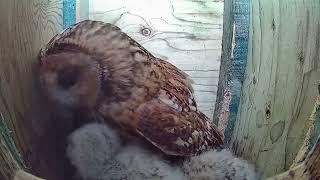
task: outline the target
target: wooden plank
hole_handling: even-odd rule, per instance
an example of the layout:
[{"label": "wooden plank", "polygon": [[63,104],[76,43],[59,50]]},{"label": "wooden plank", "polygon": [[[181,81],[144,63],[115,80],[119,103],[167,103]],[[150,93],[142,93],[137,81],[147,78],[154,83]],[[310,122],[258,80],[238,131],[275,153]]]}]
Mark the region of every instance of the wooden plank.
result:
[{"label": "wooden plank", "polygon": [[308,156],[305,161],[304,161],[300,164],[296,166],[291,168],[287,171],[273,177],[266,179],[269,180],[316,180],[320,178],[320,141],[318,140],[316,145],[314,149],[312,149],[312,150]]},{"label": "wooden plank", "polygon": [[13,180],[46,180],[41,178],[40,178],[33,175],[22,170],[21,170],[17,171],[17,172],[14,177]]},{"label": "wooden plank", "polygon": [[1,133],[0,136],[0,179],[12,179],[15,173],[20,167],[19,163],[15,160],[14,156],[11,154],[10,150],[5,141]]},{"label": "wooden plank", "polygon": [[76,20],[77,22],[81,21],[86,20],[89,18],[89,0],[76,0]]},{"label": "wooden plank", "polygon": [[291,167],[295,167],[296,166],[304,160],[308,154],[310,150],[315,144],[317,140],[318,135],[320,134],[320,96],[318,96],[314,108],[312,112],[312,114],[306,123],[307,123],[308,130],[305,136],[305,138],[295,159]]},{"label": "wooden plank", "polygon": [[224,133],[224,141],[227,147],[230,143],[232,133],[234,129],[236,119],[240,101],[241,92],[245,74],[248,52],[249,26],[249,18],[250,10],[249,8],[250,0],[227,0],[225,2],[224,27],[222,57],[218,87],[216,104],[214,112],[214,123],[218,124],[218,128]]},{"label": "wooden plank", "polygon": [[[200,104],[206,99],[215,100],[217,88],[220,65],[223,12],[223,1],[199,0],[201,1],[177,0],[165,0],[161,1],[153,0],[137,0],[133,1],[127,0],[121,0],[117,1],[109,0],[89,0],[89,19],[98,20],[112,23],[118,26],[125,32],[140,43],[151,52],[155,55],[174,64],[179,68],[186,71],[194,80],[196,84],[202,84],[202,87],[195,85],[196,98]],[[202,111],[210,118],[213,118],[214,103],[207,104],[198,108]],[[207,91],[213,92],[210,95]]]},{"label": "wooden plank", "polygon": [[[55,140],[53,135],[60,131],[53,126],[57,121],[49,121],[50,110],[41,99],[40,93],[37,84],[37,79],[35,75],[36,56],[40,48],[48,42],[50,38],[58,32],[62,30],[63,23],[62,19],[62,0],[29,0],[27,1],[13,0],[8,1],[4,0],[0,0],[0,40],[0,112],[4,117],[15,141],[27,166],[36,174],[53,179],[62,179],[58,172],[65,167],[56,164],[63,163],[62,157],[56,154],[51,154],[56,148]],[[50,140],[48,134],[52,135]],[[47,123],[52,122],[52,124]]]},{"label": "wooden plank", "polygon": [[271,176],[288,169],[296,156],[299,149],[303,141],[308,128],[305,122],[309,117],[317,94],[317,89],[316,80],[319,80],[320,74],[319,58],[320,32],[320,3],[316,0],[310,0],[304,1],[296,0],[292,1],[284,0],[280,1],[276,0],[266,1],[260,0],[251,2],[251,11],[249,54],[245,81],[243,87],[243,91],[235,128],[231,142],[232,147],[236,154],[254,162],[257,166],[259,170],[263,171],[263,177]]},{"label": "wooden plank", "polygon": [[76,3],[79,1],[75,0],[62,0],[63,4],[63,27],[64,29],[69,27],[73,24],[76,23],[76,19],[78,15],[76,9],[77,11],[77,7]]},{"label": "wooden plank", "polygon": [[[319,179],[320,177],[320,139],[319,130],[314,127],[319,123],[320,119],[320,96],[318,96],[314,109],[310,118],[311,122],[309,132],[306,136],[306,141],[309,143],[304,143],[301,149],[301,154],[304,154],[297,158],[302,161],[301,162],[297,162],[287,171],[273,177],[267,179],[270,180],[300,180]],[[311,146],[311,148],[304,148],[307,146]],[[317,134],[316,138],[315,134]]]},{"label": "wooden plank", "polygon": [[225,0],[224,3],[223,27],[222,52],[220,68],[219,75],[218,87],[215,107],[214,112],[213,123],[218,124],[218,128],[224,133],[229,121],[229,110],[231,98],[230,95],[230,86],[229,82],[230,80],[229,75],[230,77],[231,55],[233,50],[232,46],[232,42],[234,38],[234,28],[233,0]]}]

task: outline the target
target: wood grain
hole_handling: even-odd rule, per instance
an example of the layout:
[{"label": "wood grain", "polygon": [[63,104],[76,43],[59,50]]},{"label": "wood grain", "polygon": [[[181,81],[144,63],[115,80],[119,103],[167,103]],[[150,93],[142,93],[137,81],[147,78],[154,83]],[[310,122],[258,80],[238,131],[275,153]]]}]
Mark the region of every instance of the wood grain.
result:
[{"label": "wood grain", "polygon": [[5,142],[3,137],[0,134],[0,179],[7,180],[5,179],[10,179],[13,177],[15,173],[20,167],[19,165],[11,153],[10,150]]},{"label": "wood grain", "polygon": [[4,0],[0,0],[0,24],[0,89],[0,111],[4,116],[9,128],[13,131],[12,135],[18,145],[19,150],[22,154],[27,166],[32,169],[35,174],[52,179],[61,179],[58,172],[63,167],[56,164],[61,158],[57,155],[49,153],[56,149],[55,137],[51,137],[47,134],[57,134],[58,130],[48,122],[57,123],[49,120],[50,113],[50,109],[46,108],[45,104],[41,99],[40,93],[37,87],[37,79],[35,75],[36,56],[40,48],[47,43],[50,38],[58,32],[62,30],[62,1],[58,0],[12,0],[8,1]]},{"label": "wood grain", "polygon": [[[311,131],[315,131],[311,124],[309,131],[310,132],[311,136],[310,140],[308,134],[307,135],[307,139],[306,139],[312,147],[308,148],[307,152],[303,150],[302,150],[304,155],[300,158],[301,162],[298,162],[295,164],[287,171],[277,175],[267,179],[270,180],[303,180],[314,179],[316,180],[320,178],[320,137],[319,133],[318,136],[314,138],[312,137],[312,133]],[[315,120],[318,121],[320,120],[320,100],[320,96],[318,96],[318,101],[316,102],[315,107],[310,118]],[[302,149],[303,149],[304,145],[303,144]]]},{"label": "wood grain", "polygon": [[22,170],[20,170],[16,172],[14,177],[13,180],[46,180],[44,179],[40,178],[33,175]]},{"label": "wood grain", "polygon": [[237,155],[241,156],[254,162],[263,173],[264,178],[282,172],[290,167],[305,137],[308,127],[306,122],[310,115],[317,93],[317,85],[316,83],[320,76],[319,56],[320,50],[320,3],[316,0],[308,0],[304,1],[296,0],[291,1],[285,0],[275,0],[267,1],[260,0],[251,2],[251,20],[250,31],[249,54],[245,80],[236,124],[232,139],[231,144]]},{"label": "wood grain", "polygon": [[214,105],[216,96],[220,65],[223,13],[223,2],[219,1],[203,0],[199,1],[179,0],[165,0],[161,1],[153,0],[134,0],[136,1],[124,0],[115,1],[109,0],[89,0],[89,19],[95,20],[99,20],[112,23],[118,26],[125,32],[140,43],[151,52],[155,55],[174,64],[179,68],[187,72],[195,80],[195,96],[199,105],[199,109],[202,111],[211,119],[213,118]]},{"label": "wood grain", "polygon": [[318,96],[315,104],[314,108],[310,117],[306,122],[308,129],[307,134],[306,132],[305,138],[297,154],[296,158],[295,158],[291,167],[295,167],[296,166],[304,160],[308,154],[311,148],[315,145],[317,136],[320,134],[320,96]]},{"label": "wood grain", "polygon": [[221,61],[219,75],[218,87],[215,104],[213,122],[218,125],[218,127],[224,134],[229,122],[230,116],[231,92],[230,82],[232,78],[229,77],[234,73],[239,71],[232,72],[232,62],[234,47],[235,35],[234,8],[233,10],[234,4],[233,0],[225,0],[224,3],[223,26],[223,35],[222,44]]}]

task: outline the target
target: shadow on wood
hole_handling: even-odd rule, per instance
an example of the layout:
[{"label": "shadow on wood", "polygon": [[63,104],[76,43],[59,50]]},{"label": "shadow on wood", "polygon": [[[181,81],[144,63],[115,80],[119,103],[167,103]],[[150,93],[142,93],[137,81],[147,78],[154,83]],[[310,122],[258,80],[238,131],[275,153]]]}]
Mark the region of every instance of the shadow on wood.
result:
[{"label": "shadow on wood", "polygon": [[[11,135],[23,157],[25,164],[33,174],[53,180],[63,180],[67,169],[64,165],[64,142],[61,141],[66,133],[65,128],[65,121],[62,126],[55,118],[51,108],[48,108],[47,104],[41,96],[35,76],[36,58],[38,52],[40,48],[47,43],[51,37],[62,30],[62,0],[35,0],[25,1],[13,0],[7,1],[1,0],[0,3],[0,40],[0,111],[7,123],[8,127],[12,131]],[[17,167],[14,163],[8,167],[4,166],[5,171],[0,171],[2,177],[8,177]],[[2,153],[0,155],[7,155]]]},{"label": "shadow on wood", "polygon": [[[320,120],[320,96],[319,96],[310,119],[311,121],[310,128],[306,136],[305,142],[304,142],[299,154],[301,154],[295,159],[298,161],[303,161],[299,163],[297,161],[289,170],[281,174],[268,179],[269,180],[278,180],[311,179],[320,179],[320,134],[318,137],[316,142],[312,142],[316,139],[313,134],[319,134],[318,130],[313,126],[318,125],[318,124]],[[311,146],[312,144],[312,147],[310,151],[308,151],[310,145]]]}]

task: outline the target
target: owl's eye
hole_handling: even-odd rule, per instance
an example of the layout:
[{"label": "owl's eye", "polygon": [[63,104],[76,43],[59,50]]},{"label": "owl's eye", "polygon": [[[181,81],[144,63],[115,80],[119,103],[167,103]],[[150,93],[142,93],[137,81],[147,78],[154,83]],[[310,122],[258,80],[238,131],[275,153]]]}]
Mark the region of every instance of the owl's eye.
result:
[{"label": "owl's eye", "polygon": [[78,79],[79,73],[79,68],[75,67],[69,67],[62,70],[58,73],[58,84],[64,89],[68,89],[74,85],[75,85]]}]

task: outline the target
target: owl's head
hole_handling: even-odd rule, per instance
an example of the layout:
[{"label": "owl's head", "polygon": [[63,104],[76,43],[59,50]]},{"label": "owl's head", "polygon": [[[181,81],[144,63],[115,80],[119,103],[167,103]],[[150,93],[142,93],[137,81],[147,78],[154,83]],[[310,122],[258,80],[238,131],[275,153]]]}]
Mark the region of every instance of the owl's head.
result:
[{"label": "owl's head", "polygon": [[89,55],[79,52],[63,52],[49,55],[41,59],[39,72],[40,76],[40,83],[43,89],[50,100],[55,104],[61,107],[73,109],[84,108],[89,109],[95,106],[100,90],[100,77],[101,73],[98,62]]}]

